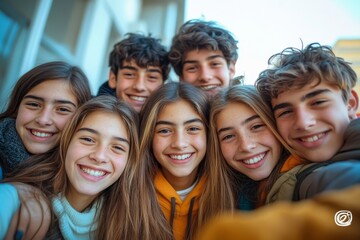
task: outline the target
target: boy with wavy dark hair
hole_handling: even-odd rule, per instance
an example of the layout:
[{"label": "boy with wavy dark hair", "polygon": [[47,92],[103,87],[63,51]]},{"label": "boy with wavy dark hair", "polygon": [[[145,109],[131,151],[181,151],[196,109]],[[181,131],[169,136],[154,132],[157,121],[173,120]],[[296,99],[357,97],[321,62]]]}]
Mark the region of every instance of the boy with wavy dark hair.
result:
[{"label": "boy with wavy dark hair", "polygon": [[140,111],[146,99],[166,81],[169,75],[170,67],[167,50],[160,42],[160,40],[150,36],[152,35],[147,36],[137,33],[127,33],[122,41],[115,44],[113,49],[110,54],[109,59],[109,68],[110,66],[109,78],[107,82],[103,83],[99,90],[98,95],[109,94],[114,95],[118,98],[123,100],[133,107],[138,112]]},{"label": "boy with wavy dark hair", "polygon": [[231,80],[234,76],[235,72],[235,65],[238,57],[237,48],[237,42],[231,32],[212,21],[206,21],[197,19],[193,19],[186,22],[181,26],[177,34],[173,37],[172,44],[169,53],[169,58],[174,70],[179,77],[181,81],[185,81],[202,89],[211,95],[217,93],[221,88],[229,86]]},{"label": "boy with wavy dark hair", "polygon": [[[269,201],[280,200],[282,194],[292,197],[293,201],[311,197],[321,192],[343,188],[360,183],[360,178],[356,172],[360,170],[360,152],[358,143],[360,138],[360,119],[356,119],[356,113],[359,102],[358,96],[354,89],[357,81],[357,75],[348,62],[334,54],[331,48],[317,43],[312,43],[302,49],[292,48],[286,48],[281,52],[271,56],[269,60],[270,68],[261,72],[255,83],[260,93],[267,103],[272,107],[278,130],[280,134],[289,145],[305,162],[295,167],[285,169],[286,166],[294,166],[294,164],[285,162],[282,171],[287,173],[280,175],[278,182],[283,184],[274,184],[273,189],[268,196]],[[294,189],[285,189],[284,185],[296,187]],[[292,179],[297,183],[287,184]],[[315,164],[306,164],[314,161]]]}]

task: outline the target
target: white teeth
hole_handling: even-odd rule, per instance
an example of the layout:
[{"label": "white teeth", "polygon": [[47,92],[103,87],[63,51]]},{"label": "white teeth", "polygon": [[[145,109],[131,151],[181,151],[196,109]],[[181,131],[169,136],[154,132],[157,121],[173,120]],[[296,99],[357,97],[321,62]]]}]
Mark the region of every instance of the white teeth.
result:
[{"label": "white teeth", "polygon": [[245,160],[243,160],[244,163],[249,164],[254,164],[258,162],[264,158],[265,154],[266,153],[263,153],[255,157]]},{"label": "white teeth", "polygon": [[170,155],[171,158],[179,160],[183,160],[188,158],[192,155],[190,154],[185,154],[181,155]]},{"label": "white teeth", "polygon": [[147,97],[134,96],[130,96],[131,99],[142,102],[145,102],[146,98]]},{"label": "white teeth", "polygon": [[325,135],[324,133],[320,133],[322,134],[315,135],[311,137],[305,138],[301,138],[301,141],[306,142],[314,142],[316,141]]},{"label": "white teeth", "polygon": [[82,170],[86,173],[92,176],[93,176],[97,177],[102,176],[106,174],[104,171],[89,169],[90,168],[81,167]]},{"label": "white teeth", "polygon": [[217,87],[217,85],[208,85],[206,86],[201,86],[201,89],[206,90],[210,90]]},{"label": "white teeth", "polygon": [[49,137],[53,134],[48,133],[40,132],[32,130],[31,133],[36,136],[39,137]]}]

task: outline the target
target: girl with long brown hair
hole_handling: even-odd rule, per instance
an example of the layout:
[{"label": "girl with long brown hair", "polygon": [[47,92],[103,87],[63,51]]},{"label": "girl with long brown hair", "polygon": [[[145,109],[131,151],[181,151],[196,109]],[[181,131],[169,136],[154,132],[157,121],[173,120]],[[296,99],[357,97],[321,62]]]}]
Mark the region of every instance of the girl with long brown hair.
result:
[{"label": "girl with long brown hair", "polygon": [[131,186],[132,179],[137,177],[134,173],[134,167],[138,159],[138,117],[136,112],[126,104],[111,96],[100,96],[89,101],[79,108],[72,119],[63,131],[60,142],[60,146],[43,155],[36,155],[24,162],[14,173],[14,177],[6,179],[6,182],[18,182],[25,183],[40,189],[48,198],[53,212],[53,221],[46,238],[55,239],[63,238],[68,239],[131,239],[136,236],[130,200],[130,193],[134,190]]}]

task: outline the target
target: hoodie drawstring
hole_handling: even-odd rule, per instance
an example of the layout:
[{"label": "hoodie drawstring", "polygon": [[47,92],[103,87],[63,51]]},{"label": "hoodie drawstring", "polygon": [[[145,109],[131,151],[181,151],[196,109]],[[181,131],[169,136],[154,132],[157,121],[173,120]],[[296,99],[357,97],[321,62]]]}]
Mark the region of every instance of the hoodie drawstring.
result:
[{"label": "hoodie drawstring", "polygon": [[175,215],[176,205],[176,201],[174,197],[171,197],[171,206],[170,221],[170,225],[173,230],[173,224]]},{"label": "hoodie drawstring", "polygon": [[195,198],[194,196],[191,200],[190,205],[188,212],[188,216],[186,230],[186,239],[191,239],[190,232],[191,234],[191,225],[192,219],[193,207],[195,202]]}]

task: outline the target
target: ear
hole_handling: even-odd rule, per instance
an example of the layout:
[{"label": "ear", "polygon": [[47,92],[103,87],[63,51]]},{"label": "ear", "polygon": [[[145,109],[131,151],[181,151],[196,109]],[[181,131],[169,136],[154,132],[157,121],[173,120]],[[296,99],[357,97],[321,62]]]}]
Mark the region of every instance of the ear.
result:
[{"label": "ear", "polygon": [[229,71],[230,79],[234,79],[233,78],[235,74],[235,67],[236,61],[231,61],[229,65]]},{"label": "ear", "polygon": [[352,89],[349,97],[347,105],[348,107],[349,118],[352,119],[356,118],[356,115],[359,104],[359,98],[357,92],[353,89]]},{"label": "ear", "polygon": [[115,89],[116,89],[117,76],[110,70],[109,73],[109,77],[108,84],[110,88]]}]

